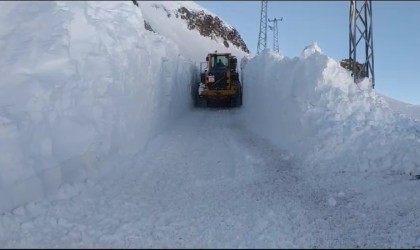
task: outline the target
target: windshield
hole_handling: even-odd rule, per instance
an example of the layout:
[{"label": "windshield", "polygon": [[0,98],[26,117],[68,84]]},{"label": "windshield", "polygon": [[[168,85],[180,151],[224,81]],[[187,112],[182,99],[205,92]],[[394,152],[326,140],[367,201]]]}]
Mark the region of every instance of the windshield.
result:
[{"label": "windshield", "polygon": [[215,56],[212,58],[211,65],[212,68],[224,68],[228,66],[228,57],[224,55],[222,56]]}]

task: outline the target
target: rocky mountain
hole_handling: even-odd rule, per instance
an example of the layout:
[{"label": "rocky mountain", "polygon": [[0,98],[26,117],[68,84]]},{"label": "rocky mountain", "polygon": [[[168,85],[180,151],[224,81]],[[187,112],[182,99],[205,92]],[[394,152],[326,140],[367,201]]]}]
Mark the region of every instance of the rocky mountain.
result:
[{"label": "rocky mountain", "polygon": [[148,30],[156,33],[172,40],[179,45],[182,54],[194,60],[202,61],[204,54],[217,50],[221,52],[230,52],[240,57],[249,53],[249,49],[239,33],[235,28],[229,25],[219,17],[195,3],[191,1],[140,1],[138,3],[144,19],[144,27]]},{"label": "rocky mountain", "polygon": [[223,43],[226,47],[230,47],[228,41],[240,48],[245,52],[250,53],[245,43],[236,29],[226,26],[224,22],[217,16],[213,16],[204,12],[203,10],[198,12],[194,11],[191,11],[185,7],[178,8],[178,12],[180,15],[176,14],[176,17],[180,16],[180,18],[186,21],[190,30],[195,29],[199,31],[202,36],[209,37],[213,39],[217,37],[224,39]]}]

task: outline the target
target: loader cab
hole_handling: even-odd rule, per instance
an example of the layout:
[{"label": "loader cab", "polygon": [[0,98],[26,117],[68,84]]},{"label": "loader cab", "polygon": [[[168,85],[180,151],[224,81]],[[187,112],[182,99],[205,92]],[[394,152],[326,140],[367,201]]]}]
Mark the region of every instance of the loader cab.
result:
[{"label": "loader cab", "polygon": [[209,89],[220,90],[226,89],[230,88],[230,71],[231,63],[230,65],[231,58],[231,54],[227,53],[211,53],[205,58],[208,64],[208,68],[204,79]]},{"label": "loader cab", "polygon": [[211,56],[210,60],[206,60],[209,62],[210,69],[221,70],[225,70],[229,65],[229,56],[227,55],[211,55]]}]

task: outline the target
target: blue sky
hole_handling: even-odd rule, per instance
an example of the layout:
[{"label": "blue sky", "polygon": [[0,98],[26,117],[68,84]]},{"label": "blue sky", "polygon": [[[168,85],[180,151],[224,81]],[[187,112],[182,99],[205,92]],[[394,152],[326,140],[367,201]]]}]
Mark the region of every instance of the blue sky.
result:
[{"label": "blue sky", "polygon": [[[416,61],[420,54],[420,2],[398,1],[373,1],[372,5],[373,15],[373,34],[375,61],[376,91],[395,99],[414,104],[420,104],[420,64]],[[315,41],[319,44],[324,53],[338,61],[348,57],[349,15],[349,1],[268,1],[268,18],[283,17],[283,21],[279,23],[279,42],[280,52],[289,57],[299,56],[304,47]],[[239,31],[252,53],[256,52],[259,28],[261,1],[198,1],[199,4],[222,18]],[[272,35],[269,30],[267,46],[272,49]]]}]

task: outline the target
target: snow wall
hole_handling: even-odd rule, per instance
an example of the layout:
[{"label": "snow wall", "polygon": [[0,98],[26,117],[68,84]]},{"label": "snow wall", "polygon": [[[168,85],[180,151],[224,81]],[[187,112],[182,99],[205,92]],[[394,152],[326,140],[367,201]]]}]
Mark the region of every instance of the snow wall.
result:
[{"label": "snow wall", "polygon": [[420,171],[420,122],[400,112],[393,112],[384,98],[378,95],[370,87],[369,79],[355,85],[349,72],[341,67],[339,63],[323,54],[316,42],[304,49],[300,57],[288,58],[273,52],[266,51],[251,59],[243,59],[242,64],[244,68],[244,105],[241,113],[248,129],[271,141],[301,159],[305,165],[316,168],[319,173],[323,169],[330,171],[366,171],[377,170],[403,174]]},{"label": "snow wall", "polygon": [[105,157],[112,158],[116,155],[127,156],[140,152],[150,138],[190,107],[189,85],[196,73],[196,67],[179,55],[178,47],[166,39],[144,29],[144,22],[140,9],[134,6],[131,1],[117,2],[44,2],[4,2],[0,3],[0,107],[0,213],[29,201],[40,200],[64,183],[83,179],[96,173],[105,166]]}]

